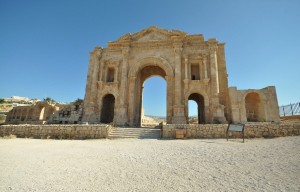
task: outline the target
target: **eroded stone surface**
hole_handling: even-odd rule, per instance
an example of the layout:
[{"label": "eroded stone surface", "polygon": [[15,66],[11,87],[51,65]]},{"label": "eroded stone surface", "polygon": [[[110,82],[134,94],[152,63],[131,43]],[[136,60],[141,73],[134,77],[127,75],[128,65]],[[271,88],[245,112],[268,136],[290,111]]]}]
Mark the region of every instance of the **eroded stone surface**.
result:
[{"label": "eroded stone surface", "polygon": [[[166,80],[167,88],[167,124],[188,123],[188,100],[195,100],[198,105],[198,115],[199,123],[213,123],[257,121],[279,121],[278,105],[275,87],[269,87],[259,90],[238,90],[234,87],[228,89],[228,83],[224,49],[224,44],[213,38],[206,41],[201,34],[191,35],[178,30],[169,31],[155,27],[149,27],[137,33],[124,35],[117,40],[109,43],[107,48],[96,47],[90,54],[90,60],[86,86],[86,92],[84,102],[84,108],[83,121],[92,123],[107,122],[112,121],[119,125],[141,126],[143,84],[146,79],[155,75],[160,76]],[[102,115],[103,113],[113,114],[113,116]]]}]

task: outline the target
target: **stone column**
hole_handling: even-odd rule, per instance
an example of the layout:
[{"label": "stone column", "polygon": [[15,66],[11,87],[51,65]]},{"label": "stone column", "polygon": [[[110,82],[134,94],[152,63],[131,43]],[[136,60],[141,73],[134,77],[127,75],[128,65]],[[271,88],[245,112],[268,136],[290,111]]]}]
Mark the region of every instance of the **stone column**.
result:
[{"label": "stone column", "polygon": [[104,75],[103,74],[104,80],[102,81],[107,82],[107,78],[108,68],[108,64],[107,62],[103,69]]},{"label": "stone column", "polygon": [[102,56],[102,48],[100,47],[96,47],[93,52],[90,53],[90,59],[88,75],[87,83],[86,88],[86,93],[84,103],[85,108],[84,111],[83,120],[81,121],[94,122],[97,120],[97,115],[95,111],[97,103],[97,83],[98,79],[99,69],[100,60]]},{"label": "stone column", "polygon": [[29,120],[28,119],[30,109],[29,107],[26,111],[26,114],[25,121]]},{"label": "stone column", "polygon": [[204,69],[204,79],[207,79],[208,78],[207,67],[207,58],[205,55],[203,59]]},{"label": "stone column", "polygon": [[118,65],[116,65],[115,68],[114,81],[114,82],[118,82],[118,78],[117,80],[118,76]]},{"label": "stone column", "polygon": [[186,56],[185,61],[185,79],[189,79],[188,76],[188,59]]},{"label": "stone column", "polygon": [[129,80],[128,93],[129,94],[128,97],[129,100],[128,103],[129,101],[128,110],[129,117],[128,115],[129,121],[130,122],[128,122],[130,126],[134,126],[134,118],[135,114],[134,113],[135,107],[134,102],[135,104],[135,93],[136,77],[134,76],[130,77],[129,76]]},{"label": "stone column", "polygon": [[188,57],[185,57],[185,79],[183,80],[184,82],[184,92],[187,92],[189,87],[189,79],[190,77],[189,72]]},{"label": "stone column", "polygon": [[138,110],[140,110],[138,114],[140,115],[139,118],[139,125],[141,128],[142,124],[142,120],[144,115],[143,114],[143,96],[144,86],[142,86],[141,89],[140,101],[141,105],[140,103],[140,109]]},{"label": "stone column", "polygon": [[104,61],[100,62],[99,70],[99,74],[98,81],[102,81],[103,73],[104,62],[102,62]]},{"label": "stone column", "polygon": [[[217,46],[214,42],[214,44],[209,44],[209,49],[210,55],[209,53],[211,68],[210,67],[211,75],[211,88],[212,92],[214,95],[218,95],[219,93],[219,87],[218,72],[217,57],[216,52]],[[218,101],[215,102],[219,103]]]},{"label": "stone column", "polygon": [[25,109],[21,109],[20,112],[20,121],[22,121],[22,117],[23,117]]},{"label": "stone column", "polygon": [[174,86],[173,82],[173,78],[169,76],[165,76],[165,78],[167,85],[167,117],[166,119],[168,124],[171,124],[172,122],[172,115],[173,99],[173,93],[174,89],[173,86]]},{"label": "stone column", "polygon": [[128,74],[128,63],[130,51],[130,49],[129,45],[122,48],[122,58],[123,56],[121,75],[119,97],[118,112],[116,120],[117,125],[124,125],[128,124],[128,116],[127,111],[128,107],[126,102],[127,96],[126,94],[128,90],[127,84],[128,78],[127,80]]},{"label": "stone column", "polygon": [[226,119],[224,113],[224,106],[220,104],[219,97],[219,86],[218,71],[217,52],[217,41],[214,39],[210,39],[209,42],[209,48],[210,68],[210,77],[211,81],[210,85],[211,89],[211,102],[210,109],[212,113],[211,122],[214,123],[217,121],[224,123],[226,122]]},{"label": "stone column", "polygon": [[201,73],[202,71],[202,62],[200,60],[198,66],[199,64],[199,80],[203,79],[203,77]]},{"label": "stone column", "polygon": [[182,81],[181,72],[182,74],[181,67],[181,62],[182,56],[181,58],[183,48],[182,47],[183,44],[181,40],[179,39],[174,39],[174,56],[175,76],[175,80],[174,85],[175,83],[174,96],[173,114],[172,123],[175,124],[185,124],[186,122],[186,118],[184,115],[184,106],[182,103]]}]

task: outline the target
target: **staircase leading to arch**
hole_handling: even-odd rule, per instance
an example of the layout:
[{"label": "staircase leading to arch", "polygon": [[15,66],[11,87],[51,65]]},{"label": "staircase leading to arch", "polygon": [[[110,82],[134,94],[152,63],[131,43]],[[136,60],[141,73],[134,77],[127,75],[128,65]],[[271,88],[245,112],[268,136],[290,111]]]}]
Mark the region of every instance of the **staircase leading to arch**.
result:
[{"label": "staircase leading to arch", "polygon": [[113,127],[108,135],[108,139],[113,139],[126,138],[130,138],[147,139],[159,139],[161,136],[161,130],[158,128],[122,128],[114,127],[114,129]]}]

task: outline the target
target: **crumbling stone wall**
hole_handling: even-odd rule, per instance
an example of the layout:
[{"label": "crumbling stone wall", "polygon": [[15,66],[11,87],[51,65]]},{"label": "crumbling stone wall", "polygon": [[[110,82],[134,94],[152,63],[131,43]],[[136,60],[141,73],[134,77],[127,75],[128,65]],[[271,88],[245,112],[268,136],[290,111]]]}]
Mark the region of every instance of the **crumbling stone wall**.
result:
[{"label": "crumbling stone wall", "polygon": [[[186,134],[186,138],[226,138],[226,132],[228,125],[226,124],[204,124],[206,125],[200,124],[186,124],[182,125],[176,124],[166,124],[168,125],[163,125],[162,130],[162,134],[163,138],[175,138],[176,134],[176,129],[183,129]],[[245,138],[254,138],[267,137],[265,138],[278,137],[289,136],[300,135],[300,123],[288,123],[284,124],[270,123],[248,123],[245,127]],[[229,136],[240,137],[242,133],[236,132],[229,132]]]},{"label": "crumbling stone wall", "polygon": [[7,114],[6,120],[6,124],[42,124],[46,123],[46,122],[54,112],[59,110],[59,106],[56,106],[56,104],[54,104],[46,102],[37,102],[37,103],[31,106],[21,106],[15,107],[10,111]]},{"label": "crumbling stone wall", "polygon": [[239,90],[235,87],[229,87],[230,102],[232,122],[280,122],[279,110],[278,105],[276,90],[274,86],[269,86],[262,89],[257,89]]},{"label": "crumbling stone wall", "polygon": [[93,139],[106,138],[112,126],[103,124],[102,125],[97,125],[4,125],[0,126],[0,136],[2,137],[11,135],[15,135],[18,137],[23,138],[54,139]]},{"label": "crumbling stone wall", "polygon": [[83,102],[82,100],[78,100],[68,105],[63,106],[62,109],[61,109],[57,111],[51,116],[47,122],[49,124],[77,124],[81,122],[83,110]]}]

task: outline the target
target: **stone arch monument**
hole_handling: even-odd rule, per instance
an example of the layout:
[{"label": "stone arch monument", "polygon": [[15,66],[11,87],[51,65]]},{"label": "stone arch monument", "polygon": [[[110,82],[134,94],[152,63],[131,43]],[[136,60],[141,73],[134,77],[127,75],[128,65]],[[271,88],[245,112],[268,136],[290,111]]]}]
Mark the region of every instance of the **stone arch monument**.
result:
[{"label": "stone arch monument", "polygon": [[[167,123],[172,124],[184,124],[188,123],[188,100],[194,100],[198,105],[198,111],[199,123],[213,123],[218,122],[224,123],[229,121],[240,122],[246,122],[249,117],[247,110],[251,109],[264,112],[263,119],[255,118],[252,120],[275,121],[279,121],[279,115],[277,99],[275,87],[268,87],[261,90],[252,90],[252,92],[259,93],[260,98],[264,98],[264,100],[255,99],[256,96],[252,96],[249,100],[246,96],[249,90],[238,90],[234,87],[228,88],[227,72],[225,60],[224,43],[219,42],[213,38],[206,41],[201,34],[193,35],[177,30],[170,31],[152,26],[133,34],[127,34],[112,42],[109,42],[107,48],[96,47],[90,54],[90,58],[84,103],[83,121],[91,123],[108,123],[111,121],[118,125],[141,126],[142,100],[143,84],[145,80],[155,75],[160,76],[166,80],[167,88]],[[260,102],[259,109],[248,107],[256,101]]]}]

